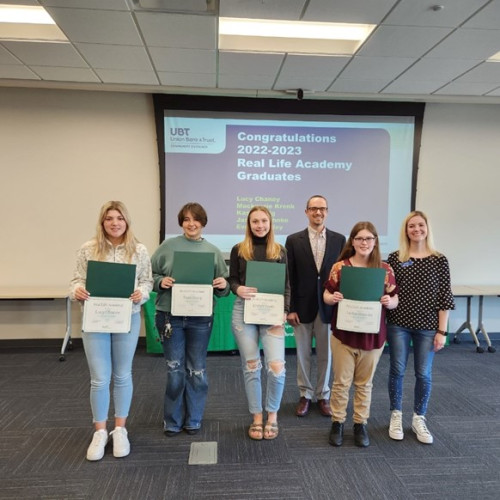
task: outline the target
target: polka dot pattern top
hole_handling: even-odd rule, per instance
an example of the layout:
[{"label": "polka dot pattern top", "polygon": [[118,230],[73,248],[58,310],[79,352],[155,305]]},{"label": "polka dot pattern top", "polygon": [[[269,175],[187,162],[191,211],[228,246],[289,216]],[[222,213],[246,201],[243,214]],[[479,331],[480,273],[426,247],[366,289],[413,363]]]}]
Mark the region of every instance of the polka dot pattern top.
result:
[{"label": "polka dot pattern top", "polygon": [[439,327],[438,311],[455,309],[454,297],[451,290],[450,273],[448,261],[444,255],[433,255],[422,258],[411,258],[405,262],[400,262],[397,251],[390,254],[387,261],[394,270],[399,291],[399,302],[398,307],[387,312],[387,322],[397,325],[420,330],[435,330]]}]

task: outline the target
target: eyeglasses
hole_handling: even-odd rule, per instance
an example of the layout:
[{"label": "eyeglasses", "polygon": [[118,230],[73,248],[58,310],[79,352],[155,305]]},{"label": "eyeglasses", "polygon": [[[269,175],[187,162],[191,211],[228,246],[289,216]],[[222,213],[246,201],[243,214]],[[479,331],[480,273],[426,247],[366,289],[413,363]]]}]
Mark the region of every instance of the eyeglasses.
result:
[{"label": "eyeglasses", "polygon": [[358,243],[367,242],[367,243],[371,243],[377,238],[372,236],[373,237],[364,237],[366,238],[360,237],[354,237],[353,240]]},{"label": "eyeglasses", "polygon": [[325,213],[328,209],[327,207],[307,207],[307,210],[310,212],[315,212],[320,211],[321,213]]}]

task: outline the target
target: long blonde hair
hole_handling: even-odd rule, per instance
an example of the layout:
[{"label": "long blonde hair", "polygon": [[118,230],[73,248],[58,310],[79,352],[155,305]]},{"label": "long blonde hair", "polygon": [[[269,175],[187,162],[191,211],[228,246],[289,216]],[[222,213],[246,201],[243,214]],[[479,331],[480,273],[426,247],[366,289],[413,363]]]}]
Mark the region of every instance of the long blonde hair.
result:
[{"label": "long blonde hair", "polygon": [[432,255],[440,256],[440,253],[435,249],[433,235],[429,219],[424,212],[416,210],[409,213],[405,218],[401,226],[399,242],[399,251],[398,255],[399,261],[404,262],[408,261],[410,257],[410,241],[407,232],[407,227],[409,220],[416,216],[419,216],[423,218],[427,226],[426,249]]},{"label": "long blonde hair", "polygon": [[266,236],[266,258],[270,260],[278,259],[281,254],[281,245],[274,240],[274,232],[271,212],[264,206],[253,206],[249,212],[247,217],[245,237],[238,247],[238,255],[247,261],[254,259],[254,252],[253,235],[250,223],[251,214],[257,211],[261,211],[265,213],[269,219],[270,223],[270,229]]},{"label": "long blonde hair", "polygon": [[353,240],[360,231],[364,229],[371,233],[375,238],[374,247],[368,259],[368,267],[373,268],[380,268],[382,260],[381,257],[378,236],[375,226],[370,221],[360,221],[353,226],[348,239],[338,259],[340,261],[347,259],[355,255],[355,250],[353,244]]},{"label": "long blonde hair", "polygon": [[96,227],[96,234],[94,239],[95,243],[94,252],[94,258],[99,261],[104,259],[109,250],[109,243],[107,239],[103,224],[108,212],[111,210],[116,210],[122,215],[126,223],[126,230],[123,236],[123,243],[128,262],[131,262],[134,254],[135,254],[138,241],[131,230],[131,219],[128,211],[125,205],[119,201],[107,201],[101,208]]}]

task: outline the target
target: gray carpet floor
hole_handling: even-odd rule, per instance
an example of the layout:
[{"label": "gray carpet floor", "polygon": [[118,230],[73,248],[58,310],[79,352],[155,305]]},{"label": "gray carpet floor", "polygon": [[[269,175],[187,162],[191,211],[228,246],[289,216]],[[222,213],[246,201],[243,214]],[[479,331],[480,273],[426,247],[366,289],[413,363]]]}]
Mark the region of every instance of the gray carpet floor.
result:
[{"label": "gray carpet floor", "polygon": [[[355,447],[352,440],[352,422],[348,419],[344,444],[340,449],[328,445],[329,419],[321,416],[315,405],[307,417],[297,418],[294,413],[298,393],[295,382],[296,365],[294,351],[287,352],[287,382],[280,412],[280,436],[274,441],[255,442],[246,437],[250,418],[247,411],[239,355],[210,354],[208,360],[210,390],[202,431],[193,437],[184,433],[172,438],[164,437],[162,430],[162,399],[165,375],[163,357],[146,353],[145,347],[138,347],[134,367],[134,400],[127,426],[132,449],[128,457],[116,460],[109,445],[101,462],[87,462],[84,456],[92,435],[89,401],[89,378],[83,349],[77,343],[64,362],[58,362],[58,348],[0,348],[0,499],[7,499],[318,499],[500,499],[500,353],[476,353],[474,343],[464,339],[460,345],[451,344],[435,357],[434,384],[427,422],[435,438],[434,445],[421,445],[410,430],[413,386],[413,370],[405,378],[404,441],[396,442],[387,437],[389,406],[386,386],[389,356],[384,352],[375,377],[370,425],[371,447],[364,449]],[[212,465],[189,465],[191,443],[217,442],[217,463]]]}]

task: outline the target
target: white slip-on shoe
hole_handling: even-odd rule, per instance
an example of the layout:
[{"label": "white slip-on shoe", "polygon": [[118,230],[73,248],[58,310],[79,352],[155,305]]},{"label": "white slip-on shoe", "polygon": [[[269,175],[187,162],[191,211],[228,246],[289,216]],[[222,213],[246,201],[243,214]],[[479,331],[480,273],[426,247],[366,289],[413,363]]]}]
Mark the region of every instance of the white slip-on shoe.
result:
[{"label": "white slip-on shoe", "polygon": [[111,433],[113,440],[113,457],[120,458],[129,455],[130,451],[130,444],[128,438],[128,434],[127,430],[123,427],[117,426]]},{"label": "white slip-on shoe", "polygon": [[389,437],[394,440],[403,440],[404,434],[402,424],[402,412],[397,410],[393,410],[391,414],[390,424],[389,429]]},{"label": "white slip-on shoe", "polygon": [[90,461],[97,461],[102,459],[104,455],[106,445],[108,441],[108,434],[106,430],[102,429],[94,432],[93,438],[87,450],[86,458]]},{"label": "white slip-on shoe", "polygon": [[426,444],[433,444],[433,436],[429,431],[426,424],[426,420],[425,416],[421,416],[419,415],[413,414],[412,425],[412,429],[415,433],[419,442]]}]

